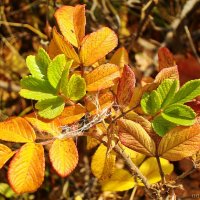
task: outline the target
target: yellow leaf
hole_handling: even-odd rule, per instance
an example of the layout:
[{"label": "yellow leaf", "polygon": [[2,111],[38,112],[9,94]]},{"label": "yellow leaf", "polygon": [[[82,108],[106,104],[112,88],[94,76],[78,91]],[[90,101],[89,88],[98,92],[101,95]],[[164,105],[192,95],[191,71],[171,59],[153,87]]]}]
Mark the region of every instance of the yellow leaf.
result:
[{"label": "yellow leaf", "polygon": [[89,150],[99,145],[100,143],[98,140],[89,136],[87,136],[87,150]]},{"label": "yellow leaf", "polygon": [[5,141],[22,143],[31,142],[35,141],[36,137],[34,129],[31,126],[26,120],[20,117],[16,117],[7,120],[3,122],[0,122],[0,139]]},{"label": "yellow leaf", "polygon": [[[161,177],[159,171],[158,165],[155,157],[150,157],[152,158],[149,158],[143,162],[139,169],[140,169],[141,173],[145,176],[150,184],[156,183],[160,181],[161,179]],[[162,169],[165,175],[173,173],[172,172],[174,168],[172,163],[171,165],[170,162],[167,160],[160,158],[160,162],[162,167]],[[138,181],[138,185],[143,186],[139,179]]]},{"label": "yellow leaf", "polygon": [[92,172],[98,179],[105,180],[110,178],[114,171],[115,167],[115,165],[116,155],[112,152],[107,155],[107,147],[106,147],[102,144],[101,144],[96,151],[92,158],[91,167]]},{"label": "yellow leaf", "polygon": [[81,61],[84,66],[89,66],[93,64],[102,58],[110,52],[117,46],[118,42],[118,40],[116,34],[110,29],[106,27],[104,27],[100,29],[99,30],[88,35],[83,39],[80,51],[80,57]]},{"label": "yellow leaf", "polygon": [[[85,103],[87,111],[90,112],[90,115],[95,115],[99,113],[105,108],[110,108],[114,102],[114,97],[112,93],[111,92],[107,92],[98,96],[89,97],[85,98]],[[98,100],[98,104],[97,106],[97,102]]]},{"label": "yellow leaf", "polygon": [[55,15],[56,20],[60,30],[63,36],[73,45],[77,47],[78,47],[78,44],[75,32],[73,18],[74,14],[74,10],[75,8],[71,6],[63,6],[56,10]]},{"label": "yellow leaf", "polygon": [[[58,33],[55,27],[53,29],[53,40],[58,48],[59,48],[60,52],[66,55],[67,58],[72,59],[73,59],[75,63],[80,63],[79,57],[78,56],[72,45],[64,38],[63,37],[63,36]],[[56,53],[53,53],[54,49],[51,49],[49,53],[54,55]],[[58,51],[56,48],[55,51]]]},{"label": "yellow leaf", "polygon": [[103,192],[104,191],[112,191],[110,192],[119,191],[123,191],[128,190],[134,187],[136,184],[134,180],[134,178],[127,170],[121,169],[116,169],[111,178],[108,180],[101,182]]},{"label": "yellow leaf", "polygon": [[124,65],[128,65],[129,63],[129,58],[127,50],[123,47],[118,48],[117,50],[113,55],[110,60],[110,63],[114,64],[120,67],[121,68],[125,67],[124,66]]},{"label": "yellow leaf", "polygon": [[119,138],[122,144],[130,148],[131,149],[148,156],[154,156],[155,154],[156,149],[155,144],[153,140],[143,128],[141,125],[130,120],[123,119],[119,119],[121,120],[118,120],[119,132]]},{"label": "yellow leaf", "polygon": [[56,139],[53,143],[50,149],[49,154],[52,165],[55,170],[60,176],[65,177],[69,175],[74,169],[76,166],[78,162],[78,152],[75,144],[73,140],[74,139],[66,139],[62,140]]},{"label": "yellow leaf", "polygon": [[44,132],[50,133],[50,134],[55,136],[59,134],[61,132],[61,128],[56,125],[56,124],[52,122],[52,120],[45,119],[38,116],[35,116],[35,113],[31,113],[27,115],[24,118],[32,124],[32,126],[33,126],[38,130]]},{"label": "yellow leaf", "polygon": [[139,166],[145,158],[146,157],[145,155],[132,150],[127,147],[126,148],[123,144],[122,147],[122,148],[126,154],[130,157],[133,163],[137,166]]},{"label": "yellow leaf", "polygon": [[120,74],[119,69],[116,65],[112,64],[105,64],[95,68],[92,72],[88,73],[85,77],[87,87],[86,85],[87,92],[88,91],[97,91],[108,88],[114,85],[114,80],[120,77]]},{"label": "yellow leaf", "polygon": [[13,158],[9,166],[8,173],[8,179],[11,186],[14,191],[18,194],[20,194],[28,192],[33,192],[37,190],[41,185],[43,181],[44,177],[45,166],[44,151],[42,144],[28,143],[24,145],[23,145]]},{"label": "yellow leaf", "polygon": [[15,152],[14,152],[9,148],[6,146],[2,144],[0,144],[0,170],[6,162],[12,157]]},{"label": "yellow leaf", "polygon": [[191,156],[200,150],[200,124],[194,124],[193,126],[187,127],[181,127],[183,126],[176,127],[172,129],[166,134],[165,134],[160,143],[158,148],[158,152],[159,156],[160,156],[171,161],[173,161],[182,160],[183,158]]},{"label": "yellow leaf", "polygon": [[76,36],[77,42],[79,47],[85,35],[85,27],[86,23],[85,12],[85,5],[76,5],[74,10],[73,17],[74,28]]}]

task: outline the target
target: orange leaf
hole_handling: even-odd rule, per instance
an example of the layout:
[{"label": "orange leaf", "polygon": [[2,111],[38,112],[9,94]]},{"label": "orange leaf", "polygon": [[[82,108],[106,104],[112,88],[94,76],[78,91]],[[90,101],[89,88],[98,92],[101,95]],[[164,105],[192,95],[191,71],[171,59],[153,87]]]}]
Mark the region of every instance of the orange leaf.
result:
[{"label": "orange leaf", "polygon": [[60,30],[62,34],[66,39],[68,41],[73,45],[77,47],[78,47],[78,43],[76,37],[74,26],[73,17],[74,10],[75,8],[71,6],[63,6],[56,10],[55,15],[56,20]]},{"label": "orange leaf", "polygon": [[2,144],[0,144],[0,170],[6,162],[12,157],[15,152],[14,152],[9,148],[6,146]]},{"label": "orange leaf", "polygon": [[58,139],[54,141],[50,149],[49,154],[52,165],[55,170],[60,176],[65,177],[71,173],[74,169],[76,166],[78,162],[78,152],[75,144],[73,140],[71,139],[69,139],[61,140]]},{"label": "orange leaf", "polygon": [[85,27],[86,23],[85,12],[85,5],[76,5],[74,10],[73,17],[74,28],[78,44],[79,47],[85,35]]},{"label": "orange leaf", "polygon": [[176,66],[176,63],[172,54],[169,50],[169,49],[165,47],[161,47],[158,51],[158,57],[159,67],[159,71],[160,71],[165,68],[172,67]]},{"label": "orange leaf", "polygon": [[87,91],[97,91],[108,88],[114,85],[114,80],[120,77],[119,67],[113,64],[105,64],[96,68],[91,72],[85,76],[86,83],[87,87],[86,86]]},{"label": "orange leaf", "polygon": [[[95,115],[101,112],[104,108],[108,108],[111,107],[114,101],[114,98],[112,93],[111,92],[107,92],[105,93],[100,95],[96,97],[93,98],[95,99],[90,99],[90,97],[86,98],[85,99],[85,103],[87,111],[90,112],[91,115]],[[96,103],[97,103],[95,98],[98,98],[98,104],[100,105],[96,105]]]},{"label": "orange leaf", "polygon": [[50,42],[49,46],[48,47],[48,53],[51,59],[55,58],[56,56],[63,53],[60,49],[56,42],[52,39]]},{"label": "orange leaf", "polygon": [[155,78],[155,79],[154,83],[158,83],[159,84],[165,79],[170,79],[179,80],[179,75],[177,66],[175,66],[173,67],[165,68],[160,71]]},{"label": "orange leaf", "polygon": [[[59,48],[60,52],[65,54],[67,58],[72,59],[77,63],[80,63],[80,61],[78,56],[72,45],[64,38],[63,37],[63,36],[58,33],[55,27],[53,29],[53,39],[56,45],[54,46],[57,46]],[[50,54],[54,55],[55,54],[57,53],[53,53],[54,49],[52,49],[51,51],[50,49]],[[59,52],[57,51],[59,50],[55,49],[56,52]]]},{"label": "orange leaf", "polygon": [[125,65],[123,69],[122,77],[120,78],[117,90],[117,101],[119,105],[125,107],[130,103],[134,90],[136,81],[134,72],[132,70],[128,65]]},{"label": "orange leaf", "polygon": [[120,67],[121,68],[125,67],[124,66],[124,65],[128,65],[129,63],[129,58],[127,50],[123,47],[119,48],[117,50],[113,55],[110,60],[110,63],[114,64]]},{"label": "orange leaf", "polygon": [[154,142],[148,134],[142,127],[141,125],[130,120],[123,119],[119,119],[121,120],[118,120],[119,132],[119,138],[122,144],[126,146],[131,149],[148,156],[154,156],[156,147]]},{"label": "orange leaf", "polygon": [[161,141],[158,148],[158,152],[159,156],[160,156],[171,161],[175,161],[183,159],[183,158],[191,156],[200,150],[200,125],[198,124],[194,124],[193,126],[189,127],[181,127],[183,126],[176,127],[171,130],[165,135],[164,136]]},{"label": "orange leaf", "polygon": [[107,54],[113,50],[117,45],[118,41],[116,34],[110,29],[106,27],[104,27],[100,29],[99,30],[88,35],[83,39],[82,44],[80,51],[80,57],[81,61],[84,66],[89,66],[93,64],[102,58]]},{"label": "orange leaf", "polygon": [[14,117],[16,118],[12,118],[0,123],[0,139],[5,141],[22,143],[31,142],[35,141],[36,137],[34,129],[31,126],[26,120],[20,117]]},{"label": "orange leaf", "polygon": [[18,194],[20,194],[28,192],[33,192],[37,190],[41,185],[43,181],[44,177],[45,166],[44,151],[42,144],[28,143],[24,145],[23,145],[13,158],[9,166],[8,173],[8,179],[11,186],[14,191]]}]

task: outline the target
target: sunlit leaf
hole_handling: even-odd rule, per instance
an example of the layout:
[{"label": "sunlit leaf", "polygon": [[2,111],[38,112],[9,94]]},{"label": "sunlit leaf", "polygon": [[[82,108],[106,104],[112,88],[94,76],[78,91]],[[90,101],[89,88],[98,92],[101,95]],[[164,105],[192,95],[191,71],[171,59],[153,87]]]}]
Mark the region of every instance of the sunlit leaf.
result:
[{"label": "sunlit leaf", "polygon": [[114,85],[114,80],[120,77],[120,74],[119,69],[116,65],[112,64],[105,64],[96,68],[91,72],[86,75],[85,78],[87,87],[87,91],[96,91],[108,88]]},{"label": "sunlit leaf", "polygon": [[115,167],[115,163],[116,155],[112,152],[107,155],[107,147],[106,147],[102,144],[101,144],[96,151],[92,158],[91,167],[92,172],[98,179],[105,180],[110,178],[114,171]]},{"label": "sunlit leaf", "polygon": [[110,29],[106,27],[104,27],[86,36],[83,40],[80,51],[80,57],[81,61],[84,66],[89,66],[93,64],[102,58],[107,54],[113,50],[117,45],[118,41],[116,34]]},{"label": "sunlit leaf", "polygon": [[74,169],[76,166],[78,162],[78,152],[75,144],[73,140],[74,139],[66,139],[62,140],[56,139],[53,143],[50,149],[49,154],[52,165],[55,170],[60,176],[65,177],[69,175]]},{"label": "sunlit leaf", "polygon": [[181,127],[183,126],[176,127],[172,129],[166,134],[165,134],[160,143],[158,148],[158,152],[159,156],[160,156],[171,161],[175,161],[180,160],[186,157],[188,157],[194,154],[199,150],[200,150],[200,125],[198,124],[194,124],[193,126],[187,127]]},{"label": "sunlit leaf", "polygon": [[110,63],[114,64],[120,67],[121,68],[125,67],[124,66],[124,65],[128,65],[129,63],[129,58],[127,50],[123,47],[121,47],[117,49],[113,55],[110,60]]},{"label": "sunlit leaf", "polygon": [[28,192],[33,192],[37,190],[41,185],[43,181],[44,177],[45,163],[43,146],[40,144],[28,143],[24,145],[23,145],[13,158],[9,166],[8,171],[8,179],[11,186],[14,191],[18,194],[20,194]]},{"label": "sunlit leaf", "polygon": [[87,137],[87,150],[89,150],[99,145],[100,143],[100,141],[92,137],[88,136]]},{"label": "sunlit leaf", "polygon": [[[160,181],[161,179],[161,178],[157,161],[156,162],[156,158],[152,157],[150,158],[149,158],[143,162],[139,169],[140,169],[140,171],[147,179],[150,184],[156,183]],[[170,174],[172,173],[174,168],[172,163],[171,165],[170,162],[167,160],[160,158],[160,164],[161,162],[162,169],[165,175]],[[144,186],[143,185],[140,180],[138,180],[138,184],[142,186]]]},{"label": "sunlit leaf", "polygon": [[67,87],[67,97],[68,97],[72,100],[76,101],[81,99],[86,93],[86,84],[84,78],[83,78],[79,75],[74,74],[70,77]]},{"label": "sunlit leaf", "polygon": [[141,125],[130,120],[123,119],[119,119],[121,120],[118,120],[119,132],[119,138],[122,144],[123,144],[129,148],[140,153],[144,154],[148,156],[154,156],[155,154],[155,144],[154,142],[148,134],[142,127]]},{"label": "sunlit leaf", "polygon": [[35,132],[31,125],[24,119],[20,117],[16,117],[7,120],[3,122],[0,122],[0,139],[6,141],[15,142],[20,143],[33,142],[36,138]]},{"label": "sunlit leaf", "polygon": [[172,103],[185,103],[192,100],[193,99],[200,95],[200,79],[195,79],[197,80],[192,80],[184,84],[180,89],[175,95],[172,101]]},{"label": "sunlit leaf", "polygon": [[131,68],[127,65],[125,65],[123,69],[123,72],[118,84],[117,93],[117,101],[119,105],[125,107],[129,104],[131,99],[134,92],[135,84],[136,82],[135,75]]},{"label": "sunlit leaf", "polygon": [[52,119],[60,115],[62,112],[64,108],[65,104],[63,98],[59,96],[49,99],[47,99],[39,101],[35,104],[35,108],[39,110],[38,113],[41,117],[49,119]]},{"label": "sunlit leaf", "polygon": [[12,157],[15,152],[14,152],[9,148],[6,146],[2,144],[0,144],[0,170],[8,160]]},{"label": "sunlit leaf", "polygon": [[162,112],[161,116],[165,119],[171,122],[179,125],[188,126],[193,125],[195,121],[195,116],[196,116],[194,111],[188,106],[180,104],[174,104],[169,106]]},{"label": "sunlit leaf", "polygon": [[58,52],[60,55],[60,52],[64,54],[65,54],[66,58],[73,59],[76,63],[80,63],[79,57],[78,56],[72,45],[61,35],[57,32],[56,28],[53,28],[53,41],[55,42],[50,44],[52,45],[51,50],[49,47],[50,55],[56,56],[57,54],[58,56]]},{"label": "sunlit leaf", "polygon": [[56,90],[51,86],[47,80],[38,79],[31,76],[27,76],[23,78],[22,78],[20,82],[22,88],[20,91],[20,95],[25,98],[29,99],[38,100],[46,99],[50,98],[55,97],[56,93]]}]

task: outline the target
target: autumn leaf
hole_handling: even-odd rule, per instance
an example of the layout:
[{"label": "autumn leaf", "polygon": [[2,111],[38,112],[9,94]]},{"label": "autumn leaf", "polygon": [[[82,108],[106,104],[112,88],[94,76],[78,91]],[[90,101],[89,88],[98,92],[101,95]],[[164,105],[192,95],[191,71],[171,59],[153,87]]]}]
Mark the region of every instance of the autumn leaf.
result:
[{"label": "autumn leaf", "polygon": [[82,40],[85,35],[85,26],[86,22],[85,15],[85,5],[78,5],[74,7],[70,6],[63,6],[56,11],[55,13],[55,17],[58,24],[60,30],[62,34],[70,43],[76,47],[78,47],[80,44]]},{"label": "autumn leaf", "polygon": [[174,161],[181,160],[186,157],[192,156],[194,154],[199,150],[200,150],[200,125],[198,124],[194,124],[194,125],[189,127],[185,127],[179,126],[172,129],[167,133],[165,134],[160,143],[158,148],[158,152],[159,156],[160,156],[171,161]]},{"label": "autumn leaf", "polygon": [[165,68],[173,67],[176,66],[176,63],[174,58],[171,52],[165,47],[161,47],[158,51],[158,55],[159,71],[160,71]]},{"label": "autumn leaf", "polygon": [[86,36],[85,37],[83,40],[80,51],[80,57],[81,61],[84,66],[89,66],[93,64],[102,58],[107,54],[113,50],[117,45],[118,41],[116,34],[110,29],[106,27],[104,27]]},{"label": "autumn leaf", "polygon": [[115,168],[115,165],[116,155],[112,152],[107,155],[107,147],[102,144],[101,144],[96,151],[92,158],[91,167],[92,172],[98,179],[103,180],[109,179],[113,173]]},{"label": "autumn leaf", "polygon": [[130,103],[132,96],[133,95],[136,81],[134,72],[132,70],[128,65],[125,65],[123,69],[123,72],[121,78],[119,80],[117,91],[117,101],[119,105],[125,107]]},{"label": "autumn leaf", "polygon": [[15,152],[13,151],[8,147],[2,144],[0,144],[0,170],[8,160],[13,156]]},{"label": "autumn leaf", "polygon": [[8,171],[8,179],[11,186],[14,191],[18,194],[19,194],[36,191],[41,185],[43,181],[44,177],[45,163],[43,146],[40,144],[30,143],[26,143],[28,144],[23,145],[13,158],[9,166]]},{"label": "autumn leaf", "polygon": [[73,140],[74,139],[66,139],[62,140],[56,139],[53,143],[50,149],[49,154],[52,165],[55,170],[60,176],[65,177],[69,175],[74,169],[76,166],[78,162],[78,152],[75,144]]},{"label": "autumn leaf", "polygon": [[121,120],[118,120],[119,132],[119,138],[122,144],[133,150],[146,155],[149,156],[154,156],[155,154],[155,144],[154,142],[148,134],[142,127],[141,125],[130,120],[123,119],[119,119]]},{"label": "autumn leaf", "polygon": [[103,64],[96,68],[91,72],[86,75],[85,77],[86,83],[86,87],[87,91],[97,91],[108,88],[114,85],[114,80],[120,77],[119,67],[113,64]]},{"label": "autumn leaf", "polygon": [[123,47],[121,47],[117,49],[111,58],[109,63],[115,64],[116,65],[120,67],[121,68],[125,67],[124,66],[124,65],[128,65],[129,63],[129,58],[127,50]]},{"label": "autumn leaf", "polygon": [[32,142],[35,141],[36,137],[34,129],[31,126],[26,120],[20,117],[16,117],[7,120],[3,122],[0,122],[0,139],[6,141],[20,143]]}]

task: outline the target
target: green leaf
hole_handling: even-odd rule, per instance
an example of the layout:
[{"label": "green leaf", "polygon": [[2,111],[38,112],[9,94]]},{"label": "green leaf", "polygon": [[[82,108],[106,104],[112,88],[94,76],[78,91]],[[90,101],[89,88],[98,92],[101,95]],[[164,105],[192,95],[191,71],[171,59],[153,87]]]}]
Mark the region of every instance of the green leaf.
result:
[{"label": "green leaf", "polygon": [[151,94],[145,93],[143,96],[141,102],[141,106],[143,111],[147,114],[153,115],[158,112],[161,106],[161,100],[159,95],[155,90],[150,93]]},{"label": "green leaf", "polygon": [[164,136],[168,131],[176,126],[177,126],[177,125],[169,121],[164,119],[160,114],[159,116],[158,116],[153,120],[152,125],[153,128],[156,133],[160,136]]},{"label": "green leaf", "polygon": [[55,97],[56,93],[56,90],[51,86],[47,80],[39,79],[36,78],[32,76],[28,76],[23,78],[22,78],[20,82],[22,88],[20,91],[20,95],[25,98],[29,99],[38,100],[46,99],[50,98]]},{"label": "green leaf", "polygon": [[44,78],[47,74],[47,70],[48,66],[51,61],[48,55],[44,49],[40,48],[37,55],[35,56],[31,55],[26,58],[26,63],[28,68],[33,77],[40,79]]},{"label": "green leaf", "polygon": [[68,83],[67,90],[67,97],[68,97],[72,100],[76,101],[82,98],[86,93],[86,84],[84,78],[83,78],[79,75],[73,74],[70,79]]},{"label": "green leaf", "polygon": [[64,108],[65,104],[63,98],[59,97],[54,97],[54,98],[42,100],[37,102],[35,105],[36,109],[40,110],[39,111],[38,113],[41,117],[49,119],[52,119],[60,115],[62,112]]},{"label": "green leaf", "polygon": [[13,200],[15,196],[16,198],[16,193],[13,191],[7,183],[0,183],[0,194],[1,194],[7,198],[12,198],[13,196]]},{"label": "green leaf", "polygon": [[184,84],[181,88],[175,95],[172,101],[172,103],[179,103],[183,104],[189,101],[190,101],[200,95],[200,79],[195,79],[197,80],[192,80]]},{"label": "green leaf", "polygon": [[188,106],[180,104],[174,104],[170,106],[169,106],[165,109],[161,115],[163,118],[173,123],[174,123],[185,126],[189,126],[194,124],[195,120],[195,116],[196,116],[194,111]]},{"label": "green leaf", "polygon": [[170,104],[170,103],[174,96],[177,90],[178,90],[179,84],[178,80],[169,79],[165,79],[159,86],[156,91],[157,91],[161,98],[161,108],[163,108]]},{"label": "green leaf", "polygon": [[62,75],[60,83],[60,88],[62,93],[66,96],[67,96],[67,89],[69,74],[70,68],[73,62],[73,60],[68,60],[66,63],[66,67],[63,72]]},{"label": "green leaf", "polygon": [[49,65],[48,68],[48,69],[47,73],[48,79],[51,85],[56,89],[58,89],[59,83],[61,79],[62,73],[65,68],[66,63],[66,59],[64,54],[59,54],[61,55],[56,56]]}]

